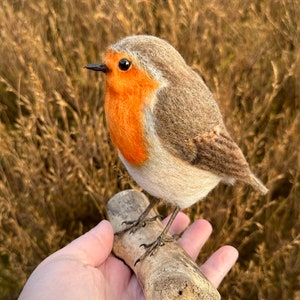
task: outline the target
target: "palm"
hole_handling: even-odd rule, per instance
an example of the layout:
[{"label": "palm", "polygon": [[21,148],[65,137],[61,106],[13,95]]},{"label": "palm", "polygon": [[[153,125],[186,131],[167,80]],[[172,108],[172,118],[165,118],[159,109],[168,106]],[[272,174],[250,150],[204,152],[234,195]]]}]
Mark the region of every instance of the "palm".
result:
[{"label": "palm", "polygon": [[[77,239],[62,249],[56,252],[44,260],[31,275],[22,292],[19,299],[93,299],[144,299],[143,293],[135,275],[125,264],[111,253],[113,241],[113,232],[110,223],[106,221],[101,223],[86,234]],[[237,250],[230,246],[224,246],[214,253],[201,267],[202,271],[211,282],[217,287],[237,259]],[[200,220],[195,222],[187,229],[178,242],[194,260],[197,256],[212,231],[211,225],[206,220]],[[172,234],[180,233],[188,226],[189,218],[181,212],[174,221],[170,230]]]},{"label": "palm", "polygon": [[141,288],[134,273],[121,261],[114,256],[110,255],[104,264],[99,267],[99,269],[102,274],[106,287],[106,298],[102,299],[140,299],[144,299],[143,293]]}]

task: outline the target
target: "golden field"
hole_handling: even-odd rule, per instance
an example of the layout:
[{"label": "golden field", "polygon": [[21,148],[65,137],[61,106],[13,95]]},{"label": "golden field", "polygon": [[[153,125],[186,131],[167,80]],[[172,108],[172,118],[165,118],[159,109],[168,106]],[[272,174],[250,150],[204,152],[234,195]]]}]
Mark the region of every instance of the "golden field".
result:
[{"label": "golden field", "polygon": [[[238,248],[240,256],[238,261],[219,289],[223,299],[300,299],[300,116],[300,4],[298,0],[209,1],[183,0],[150,1],[144,0],[115,1],[93,0],[48,1],[2,0],[0,6],[0,247],[0,299],[16,299],[28,276],[41,260],[92,227],[105,217],[105,204],[114,193],[135,186],[120,163],[108,137],[103,110],[104,85],[102,76],[83,69],[84,64],[100,61],[107,46],[125,36],[133,34],[152,34],[165,39],[175,46],[191,66],[200,73],[216,97],[229,130],[242,149],[254,172],[271,189],[267,196],[262,197],[249,187],[239,183],[233,187],[220,185],[204,200],[186,211],[192,219],[207,218],[214,227],[213,235],[199,257],[199,264],[221,245],[230,244]],[[165,214],[170,210],[161,206],[160,210]]]}]

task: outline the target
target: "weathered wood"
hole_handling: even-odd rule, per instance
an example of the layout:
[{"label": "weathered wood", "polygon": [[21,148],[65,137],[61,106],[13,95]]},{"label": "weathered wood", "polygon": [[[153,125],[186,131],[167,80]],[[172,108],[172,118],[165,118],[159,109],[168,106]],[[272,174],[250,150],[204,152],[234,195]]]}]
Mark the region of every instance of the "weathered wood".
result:
[{"label": "weathered wood", "polygon": [[[122,258],[126,263],[135,273],[143,289],[146,299],[154,300],[159,299],[167,300],[182,299],[221,299],[217,290],[205,277],[195,263],[181,247],[175,242],[169,242],[159,248],[153,256],[149,256],[135,265],[135,261],[144,253],[145,249],[139,246],[144,243],[149,243],[155,240],[164,227],[158,219],[139,229],[135,233],[126,232],[120,235],[115,235],[114,245],[113,250],[116,256]],[[109,200],[107,207],[107,214],[115,232],[123,230],[127,226],[122,221],[131,221],[137,219],[150,202],[144,194],[134,190],[127,190],[117,194]],[[149,213],[149,217],[156,216],[153,210]]]}]

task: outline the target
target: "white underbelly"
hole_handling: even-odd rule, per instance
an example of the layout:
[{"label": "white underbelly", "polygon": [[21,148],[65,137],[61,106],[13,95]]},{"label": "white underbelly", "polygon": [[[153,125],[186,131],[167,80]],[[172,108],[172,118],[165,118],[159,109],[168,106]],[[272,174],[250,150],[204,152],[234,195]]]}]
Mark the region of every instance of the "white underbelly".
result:
[{"label": "white underbelly", "polygon": [[203,198],[220,182],[222,178],[207,171],[199,169],[172,155],[163,148],[158,137],[154,134],[152,141],[152,145],[149,157],[145,163],[141,166],[135,166],[128,163],[121,153],[119,153],[120,158],[130,174],[137,183],[139,185],[150,194],[160,199],[173,205],[179,206],[182,209],[187,208]]}]

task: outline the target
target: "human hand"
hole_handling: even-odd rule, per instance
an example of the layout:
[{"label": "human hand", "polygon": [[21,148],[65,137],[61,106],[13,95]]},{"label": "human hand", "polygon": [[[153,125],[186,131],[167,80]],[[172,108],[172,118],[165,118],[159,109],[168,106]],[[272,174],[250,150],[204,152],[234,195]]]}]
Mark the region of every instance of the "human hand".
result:
[{"label": "human hand", "polygon": [[[32,300],[37,299],[41,300],[50,299],[62,300],[75,299],[144,299],[144,295],[135,275],[129,267],[111,253],[114,237],[113,230],[110,223],[104,220],[91,230],[68,245],[46,258],[35,270],[29,278],[18,300],[30,299]],[[202,271],[215,287],[217,287],[234,264],[238,256],[237,250],[230,246],[223,246],[218,250],[200,267]],[[210,236],[212,229],[211,224],[204,220],[197,220],[190,226],[186,230],[178,242],[193,259],[196,259],[200,250]],[[172,225],[170,230],[171,234],[177,234],[182,232],[189,224],[189,217],[182,213],[179,213]],[[162,222],[166,224],[167,218]]]}]

